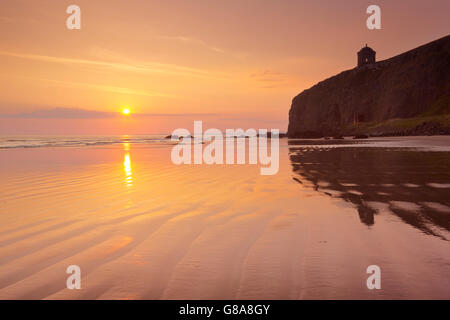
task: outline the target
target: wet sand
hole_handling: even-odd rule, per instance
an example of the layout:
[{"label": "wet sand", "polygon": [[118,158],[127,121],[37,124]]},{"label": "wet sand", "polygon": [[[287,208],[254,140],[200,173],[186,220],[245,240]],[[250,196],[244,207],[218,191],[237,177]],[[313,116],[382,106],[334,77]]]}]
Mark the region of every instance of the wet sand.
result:
[{"label": "wet sand", "polygon": [[[450,137],[374,138],[366,141],[280,140],[280,172],[273,176],[260,176],[258,166],[177,166],[170,163],[170,145],[124,144],[82,147],[56,147],[0,150],[0,299],[418,299],[450,299],[450,168]],[[66,267],[76,264],[82,268],[82,290],[66,289]],[[374,264],[380,266],[382,274],[382,290],[368,290],[366,268]]]}]

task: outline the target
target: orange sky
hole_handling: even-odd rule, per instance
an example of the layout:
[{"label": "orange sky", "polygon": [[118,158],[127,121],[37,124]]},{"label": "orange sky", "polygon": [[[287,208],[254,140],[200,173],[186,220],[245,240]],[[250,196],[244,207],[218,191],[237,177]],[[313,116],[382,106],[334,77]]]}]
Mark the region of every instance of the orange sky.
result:
[{"label": "orange sky", "polygon": [[[421,1],[415,0],[389,1],[257,0],[222,1],[214,0],[179,1],[173,0],[95,0],[12,0],[0,2],[0,134],[113,134],[168,133],[178,127],[192,128],[192,120],[203,120],[205,127],[231,128],[243,127],[287,129],[289,105],[294,96],[323,79],[355,66],[357,52],[366,42],[377,51],[377,60],[385,59],[446,35],[450,32],[450,2],[445,0]],[[366,9],[369,4],[378,4],[382,11],[382,30],[371,31],[366,28]],[[82,27],[80,31],[67,29],[65,23],[68,16],[65,11],[69,4],[79,4],[82,14]],[[118,114],[123,107],[129,107],[134,115],[126,117]],[[52,114],[54,108],[69,108],[73,111],[62,109]],[[86,111],[75,112],[74,108]]]}]

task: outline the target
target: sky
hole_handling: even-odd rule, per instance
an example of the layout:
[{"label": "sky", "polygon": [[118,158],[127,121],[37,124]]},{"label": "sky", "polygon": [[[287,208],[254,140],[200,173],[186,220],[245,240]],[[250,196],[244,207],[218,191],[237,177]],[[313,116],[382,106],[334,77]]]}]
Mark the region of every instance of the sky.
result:
[{"label": "sky", "polygon": [[[144,0],[9,0],[0,2],[0,135],[34,134],[167,134],[178,128],[192,129],[194,120],[202,120],[205,128],[261,128],[286,130],[290,105],[293,97],[313,85],[342,71],[356,67],[356,52],[367,43],[377,52],[377,60],[382,60],[450,34],[450,2],[446,0],[423,1],[415,0],[384,1],[380,0],[244,0]],[[73,3],[81,7],[81,30],[69,30],[66,26],[66,8]],[[370,30],[366,27],[367,7],[373,3],[381,7],[381,30]],[[126,107],[132,113],[127,116],[120,113]]]}]

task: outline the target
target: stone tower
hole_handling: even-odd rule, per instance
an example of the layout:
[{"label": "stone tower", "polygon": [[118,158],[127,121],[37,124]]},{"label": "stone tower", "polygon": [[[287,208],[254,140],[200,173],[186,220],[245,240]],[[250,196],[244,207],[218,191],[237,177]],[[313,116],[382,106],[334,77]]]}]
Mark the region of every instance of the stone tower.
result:
[{"label": "stone tower", "polygon": [[359,67],[370,64],[374,64],[376,61],[376,52],[371,48],[367,46],[367,43],[366,46],[359,51],[358,54],[358,67]]}]

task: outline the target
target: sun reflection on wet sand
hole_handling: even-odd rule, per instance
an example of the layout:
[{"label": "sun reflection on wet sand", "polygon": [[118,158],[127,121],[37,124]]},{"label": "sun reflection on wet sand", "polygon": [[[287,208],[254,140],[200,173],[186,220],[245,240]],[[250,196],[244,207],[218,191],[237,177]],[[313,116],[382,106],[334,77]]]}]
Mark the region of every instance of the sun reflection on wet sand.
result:
[{"label": "sun reflection on wet sand", "polygon": [[124,156],[124,160],[123,164],[125,173],[125,182],[127,187],[132,187],[133,185],[132,168],[130,154],[128,151],[130,150],[129,143],[124,143],[124,150],[127,151]]}]

